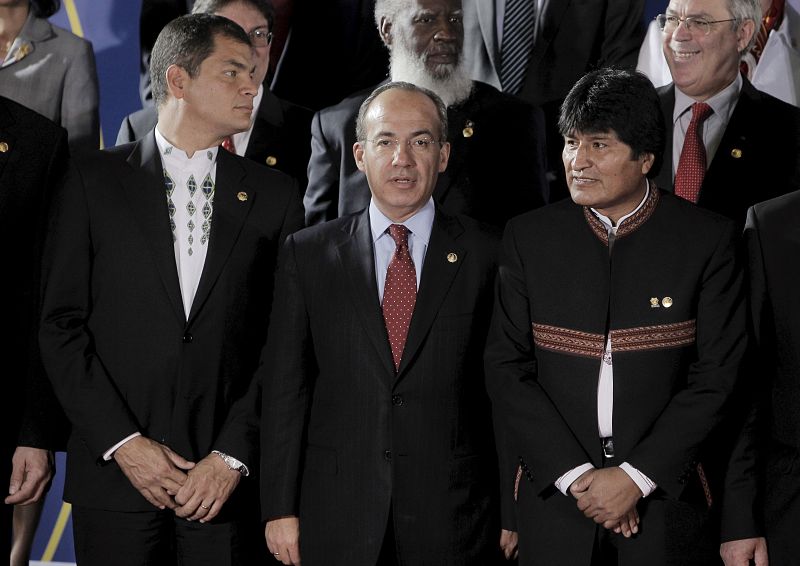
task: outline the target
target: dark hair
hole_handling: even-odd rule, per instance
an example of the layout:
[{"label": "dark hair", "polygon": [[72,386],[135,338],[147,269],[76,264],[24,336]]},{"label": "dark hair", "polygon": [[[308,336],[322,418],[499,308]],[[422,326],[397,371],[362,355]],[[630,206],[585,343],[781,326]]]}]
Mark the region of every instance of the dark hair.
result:
[{"label": "dark hair", "polygon": [[48,18],[57,12],[60,8],[61,3],[60,0],[30,0],[30,6],[35,16],[39,18]]},{"label": "dark hair", "polygon": [[275,12],[271,1],[267,0],[197,0],[192,9],[192,13],[196,13],[215,14],[226,7],[231,4],[240,2],[251,6],[260,12],[264,16],[268,23],[269,30],[272,31],[275,17]]},{"label": "dark hair", "polygon": [[665,124],[658,95],[650,80],[641,72],[609,68],[589,72],[576,82],[561,105],[558,126],[561,134],[614,132],[620,140],[632,149],[632,159],[637,159],[648,152],[654,155],[654,163],[647,176],[654,178],[660,169],[665,145]]},{"label": "dark hair", "polygon": [[360,106],[356,122],[356,139],[363,142],[366,138],[365,123],[364,125],[365,116],[372,102],[381,94],[386,91],[394,89],[420,93],[428,97],[434,104],[436,108],[439,120],[439,141],[443,143],[447,141],[448,122],[447,113],[447,109],[440,97],[430,90],[407,82],[396,81],[385,84],[375,89],[364,101]]},{"label": "dark hair", "polygon": [[166,81],[166,71],[172,65],[177,65],[186,70],[190,77],[195,77],[201,64],[214,51],[216,36],[225,37],[249,46],[251,45],[249,38],[241,27],[226,18],[209,14],[189,14],[177,18],[168,23],[161,31],[152,49],[150,71],[153,99],[158,107],[166,100],[168,91]]}]

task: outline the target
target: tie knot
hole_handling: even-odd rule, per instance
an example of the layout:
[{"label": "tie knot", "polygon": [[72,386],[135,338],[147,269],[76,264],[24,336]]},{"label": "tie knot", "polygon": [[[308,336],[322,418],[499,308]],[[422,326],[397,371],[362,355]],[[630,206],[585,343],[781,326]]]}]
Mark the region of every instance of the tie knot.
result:
[{"label": "tie knot", "polygon": [[389,227],[389,232],[395,243],[398,248],[404,246],[408,246],[408,238],[409,230],[406,226],[399,224],[391,224]]},{"label": "tie knot", "polygon": [[698,102],[693,104],[692,109],[692,115],[691,122],[696,123],[702,123],[713,113],[713,109],[707,104],[702,102]]}]

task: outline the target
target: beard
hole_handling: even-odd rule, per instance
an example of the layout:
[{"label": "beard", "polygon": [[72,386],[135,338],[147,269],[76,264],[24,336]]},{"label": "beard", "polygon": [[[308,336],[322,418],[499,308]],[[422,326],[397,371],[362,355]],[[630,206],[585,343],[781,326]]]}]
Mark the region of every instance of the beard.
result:
[{"label": "beard", "polygon": [[460,53],[456,65],[447,64],[440,64],[430,69],[425,65],[425,56],[417,54],[407,47],[407,43],[402,37],[398,37],[390,53],[391,80],[407,82],[430,90],[439,96],[447,107],[460,103],[469,97],[473,88],[473,81],[466,71],[463,58]]}]

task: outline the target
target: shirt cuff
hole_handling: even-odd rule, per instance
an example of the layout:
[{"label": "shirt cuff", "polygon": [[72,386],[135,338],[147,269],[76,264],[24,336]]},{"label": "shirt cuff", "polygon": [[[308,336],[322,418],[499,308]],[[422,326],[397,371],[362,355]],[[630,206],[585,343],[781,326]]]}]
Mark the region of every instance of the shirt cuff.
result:
[{"label": "shirt cuff", "polygon": [[556,480],[554,483],[557,489],[565,495],[569,495],[568,490],[572,483],[585,472],[595,467],[592,464],[588,462],[570,470]]},{"label": "shirt cuff", "polygon": [[103,461],[110,461],[112,458],[115,451],[130,440],[136,437],[141,436],[141,432],[135,432],[122,440],[113,446],[103,454]]},{"label": "shirt cuff", "polygon": [[639,488],[642,491],[643,497],[646,497],[656,489],[657,485],[649,478],[637,469],[633,467],[627,462],[623,462],[619,466],[634,482]]}]

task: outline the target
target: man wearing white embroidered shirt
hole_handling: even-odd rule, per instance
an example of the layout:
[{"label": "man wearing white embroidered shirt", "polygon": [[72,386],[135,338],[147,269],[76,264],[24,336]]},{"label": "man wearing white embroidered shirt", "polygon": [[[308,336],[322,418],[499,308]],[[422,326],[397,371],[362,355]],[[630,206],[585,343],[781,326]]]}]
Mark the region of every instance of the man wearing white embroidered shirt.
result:
[{"label": "man wearing white embroidered shirt", "polygon": [[261,536],[257,502],[257,407],[260,391],[251,378],[266,331],[275,258],[282,239],[301,226],[302,214],[296,185],[290,178],[218,148],[223,138],[248,127],[256,88],[252,47],[246,32],[225,17],[198,14],[178,18],[165,27],[154,46],[151,66],[153,90],[159,113],[158,126],[140,141],[78,158],[53,204],[45,256],[43,319],[40,340],[45,367],[74,430],[69,444],[65,500],[72,502],[76,557],[84,566],[107,564],[109,555],[120,565],[180,563],[190,565],[252,565],[270,560]]},{"label": "man wearing white embroidered shirt", "polygon": [[[562,106],[559,126],[564,136],[563,160],[571,199],[513,219],[506,228],[496,304],[486,356],[487,379],[505,462],[519,463],[512,495],[516,504],[520,564],[703,564],[715,563],[718,542],[710,533],[710,496],[702,462],[704,441],[723,417],[723,407],[736,382],[745,344],[740,268],[736,259],[734,223],[657,189],[648,179],[658,172],[665,141],[657,94],[646,76],[628,71],[600,70],[587,74],[573,87]],[[515,472],[501,469],[503,481]]]}]

